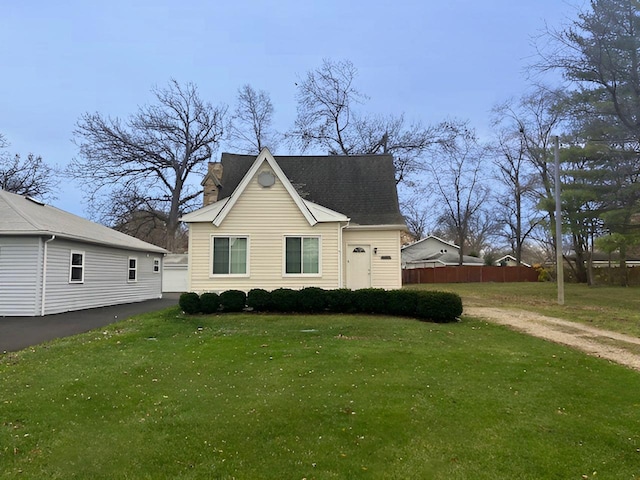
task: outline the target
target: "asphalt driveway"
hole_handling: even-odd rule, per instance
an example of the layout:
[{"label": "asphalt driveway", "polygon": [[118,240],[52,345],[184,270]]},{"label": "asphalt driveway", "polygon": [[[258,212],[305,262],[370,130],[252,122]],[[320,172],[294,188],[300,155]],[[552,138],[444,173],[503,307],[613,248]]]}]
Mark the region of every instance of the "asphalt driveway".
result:
[{"label": "asphalt driveway", "polygon": [[179,294],[165,294],[162,299],[157,299],[134,303],[69,312],[38,317],[0,317],[0,353],[20,350],[24,348],[57,338],[78,334],[116,322],[138,314],[160,310],[177,305]]}]

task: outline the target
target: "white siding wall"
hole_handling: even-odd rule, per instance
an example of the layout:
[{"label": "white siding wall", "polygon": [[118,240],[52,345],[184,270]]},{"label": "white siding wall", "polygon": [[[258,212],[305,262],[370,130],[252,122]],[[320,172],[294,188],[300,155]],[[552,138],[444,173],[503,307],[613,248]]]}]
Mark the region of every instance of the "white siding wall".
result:
[{"label": "white siding wall", "polygon": [[[339,284],[339,263],[338,250],[340,228],[338,223],[309,225],[279,180],[270,188],[260,187],[254,177],[231,211],[217,229],[212,223],[190,223],[189,257],[190,281],[189,290],[197,292],[213,291],[218,292],[230,289],[237,289],[247,291],[253,288],[263,288],[269,290],[284,287],[296,289],[311,286],[326,288],[337,288]],[[210,276],[212,262],[210,248],[212,235],[247,235],[249,239],[249,277]],[[321,276],[289,277],[283,276],[283,249],[284,235],[321,235]]]},{"label": "white siding wall", "polygon": [[[48,245],[48,257],[45,308],[45,314],[51,314],[74,310],[141,301],[161,297],[162,265],[162,255],[142,252],[115,249],[94,245],[89,245],[56,239]],[[84,283],[69,283],[69,273],[70,255],[71,251],[84,251]],[[128,257],[137,257],[137,282],[128,282]],[[160,258],[160,273],[153,272],[153,258]]]},{"label": "white siding wall", "polygon": [[41,238],[15,237],[0,237],[0,316],[36,316],[40,306],[41,252]]},{"label": "white siding wall", "polygon": [[429,237],[414,244],[408,246],[403,249],[402,254],[404,258],[403,261],[406,262],[427,257],[427,256],[444,251],[451,253],[456,253],[459,251],[459,247],[453,246],[443,242],[436,238]]},{"label": "white siding wall", "polygon": [[[346,251],[347,245],[366,244],[371,246],[371,280],[372,288],[398,289],[402,287],[401,259],[400,248],[401,248],[400,231],[351,230],[347,228],[344,232],[343,237],[344,250]],[[346,259],[345,255],[343,267],[346,276],[347,269]],[[373,251],[374,248],[378,250],[374,255]],[[381,257],[392,257],[389,259],[384,259]]]},{"label": "white siding wall", "polygon": [[163,283],[163,292],[171,292],[180,293],[188,291],[188,266],[186,265],[175,265],[165,266],[162,273]]}]

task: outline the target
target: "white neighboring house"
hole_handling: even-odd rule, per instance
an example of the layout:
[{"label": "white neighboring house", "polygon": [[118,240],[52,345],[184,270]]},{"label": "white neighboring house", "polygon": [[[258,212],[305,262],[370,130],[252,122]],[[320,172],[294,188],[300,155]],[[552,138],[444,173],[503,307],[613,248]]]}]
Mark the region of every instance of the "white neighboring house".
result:
[{"label": "white neighboring house", "polygon": [[[402,248],[402,269],[427,268],[434,268],[446,266],[459,266],[459,253],[460,247],[433,235],[430,235],[418,241]],[[463,266],[482,266],[484,263],[481,258],[463,255]]]},{"label": "white neighboring house", "polygon": [[162,297],[162,263],[166,250],[30,198],[0,190],[0,316],[38,316],[111,305],[135,302]]},{"label": "white neighboring house", "polygon": [[209,172],[203,181],[205,198],[204,207],[181,218],[189,225],[189,290],[199,292],[237,289],[246,291],[256,288],[271,290],[282,287],[297,289],[311,286],[332,289],[344,287],[354,289],[372,287],[392,289],[402,287],[400,256],[400,233],[407,228],[399,209],[394,174],[393,158],[389,155],[333,156],[273,156],[266,147],[256,156],[223,153],[220,162],[210,164]]},{"label": "white neighboring house", "polygon": [[[518,264],[516,259],[513,255],[507,254],[494,261],[493,265],[496,266],[517,266]],[[521,261],[520,264],[522,266],[530,267],[531,265],[527,263]]]}]

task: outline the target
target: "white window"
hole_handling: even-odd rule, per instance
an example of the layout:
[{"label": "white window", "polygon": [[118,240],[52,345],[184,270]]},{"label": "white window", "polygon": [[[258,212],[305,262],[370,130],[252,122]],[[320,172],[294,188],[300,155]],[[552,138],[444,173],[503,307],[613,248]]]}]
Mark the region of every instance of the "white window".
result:
[{"label": "white window", "polygon": [[212,253],[212,265],[211,274],[215,276],[220,275],[237,275],[246,276],[248,273],[248,248],[249,246],[248,237],[244,236],[213,236],[211,245]]},{"label": "white window", "polygon": [[137,257],[129,257],[128,260],[128,281],[131,282],[136,282],[137,280]]},{"label": "white window", "polygon": [[70,264],[69,283],[83,283],[84,281],[85,251],[71,251],[70,256]]},{"label": "white window", "polygon": [[319,275],[320,271],[320,237],[314,236],[287,236],[285,239],[285,275]]},{"label": "white window", "polygon": [[153,272],[155,273],[159,273],[160,271],[160,259],[158,258],[154,258],[153,261]]}]

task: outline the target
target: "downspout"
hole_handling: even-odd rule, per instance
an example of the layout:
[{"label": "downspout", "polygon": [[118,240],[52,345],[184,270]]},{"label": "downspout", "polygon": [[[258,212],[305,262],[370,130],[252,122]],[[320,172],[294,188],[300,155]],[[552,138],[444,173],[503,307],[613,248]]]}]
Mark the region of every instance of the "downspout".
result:
[{"label": "downspout", "polygon": [[46,240],[44,243],[43,266],[42,294],[41,295],[41,316],[44,316],[45,312],[46,290],[47,268],[48,247],[48,243],[52,241],[56,238],[56,235],[52,235],[50,239]]},{"label": "downspout", "polygon": [[344,254],[343,241],[343,230],[349,226],[350,218],[346,224],[340,227],[339,232],[339,239],[338,272],[338,279],[339,281],[338,288],[344,288],[343,267],[344,262],[347,258],[343,258]]}]

